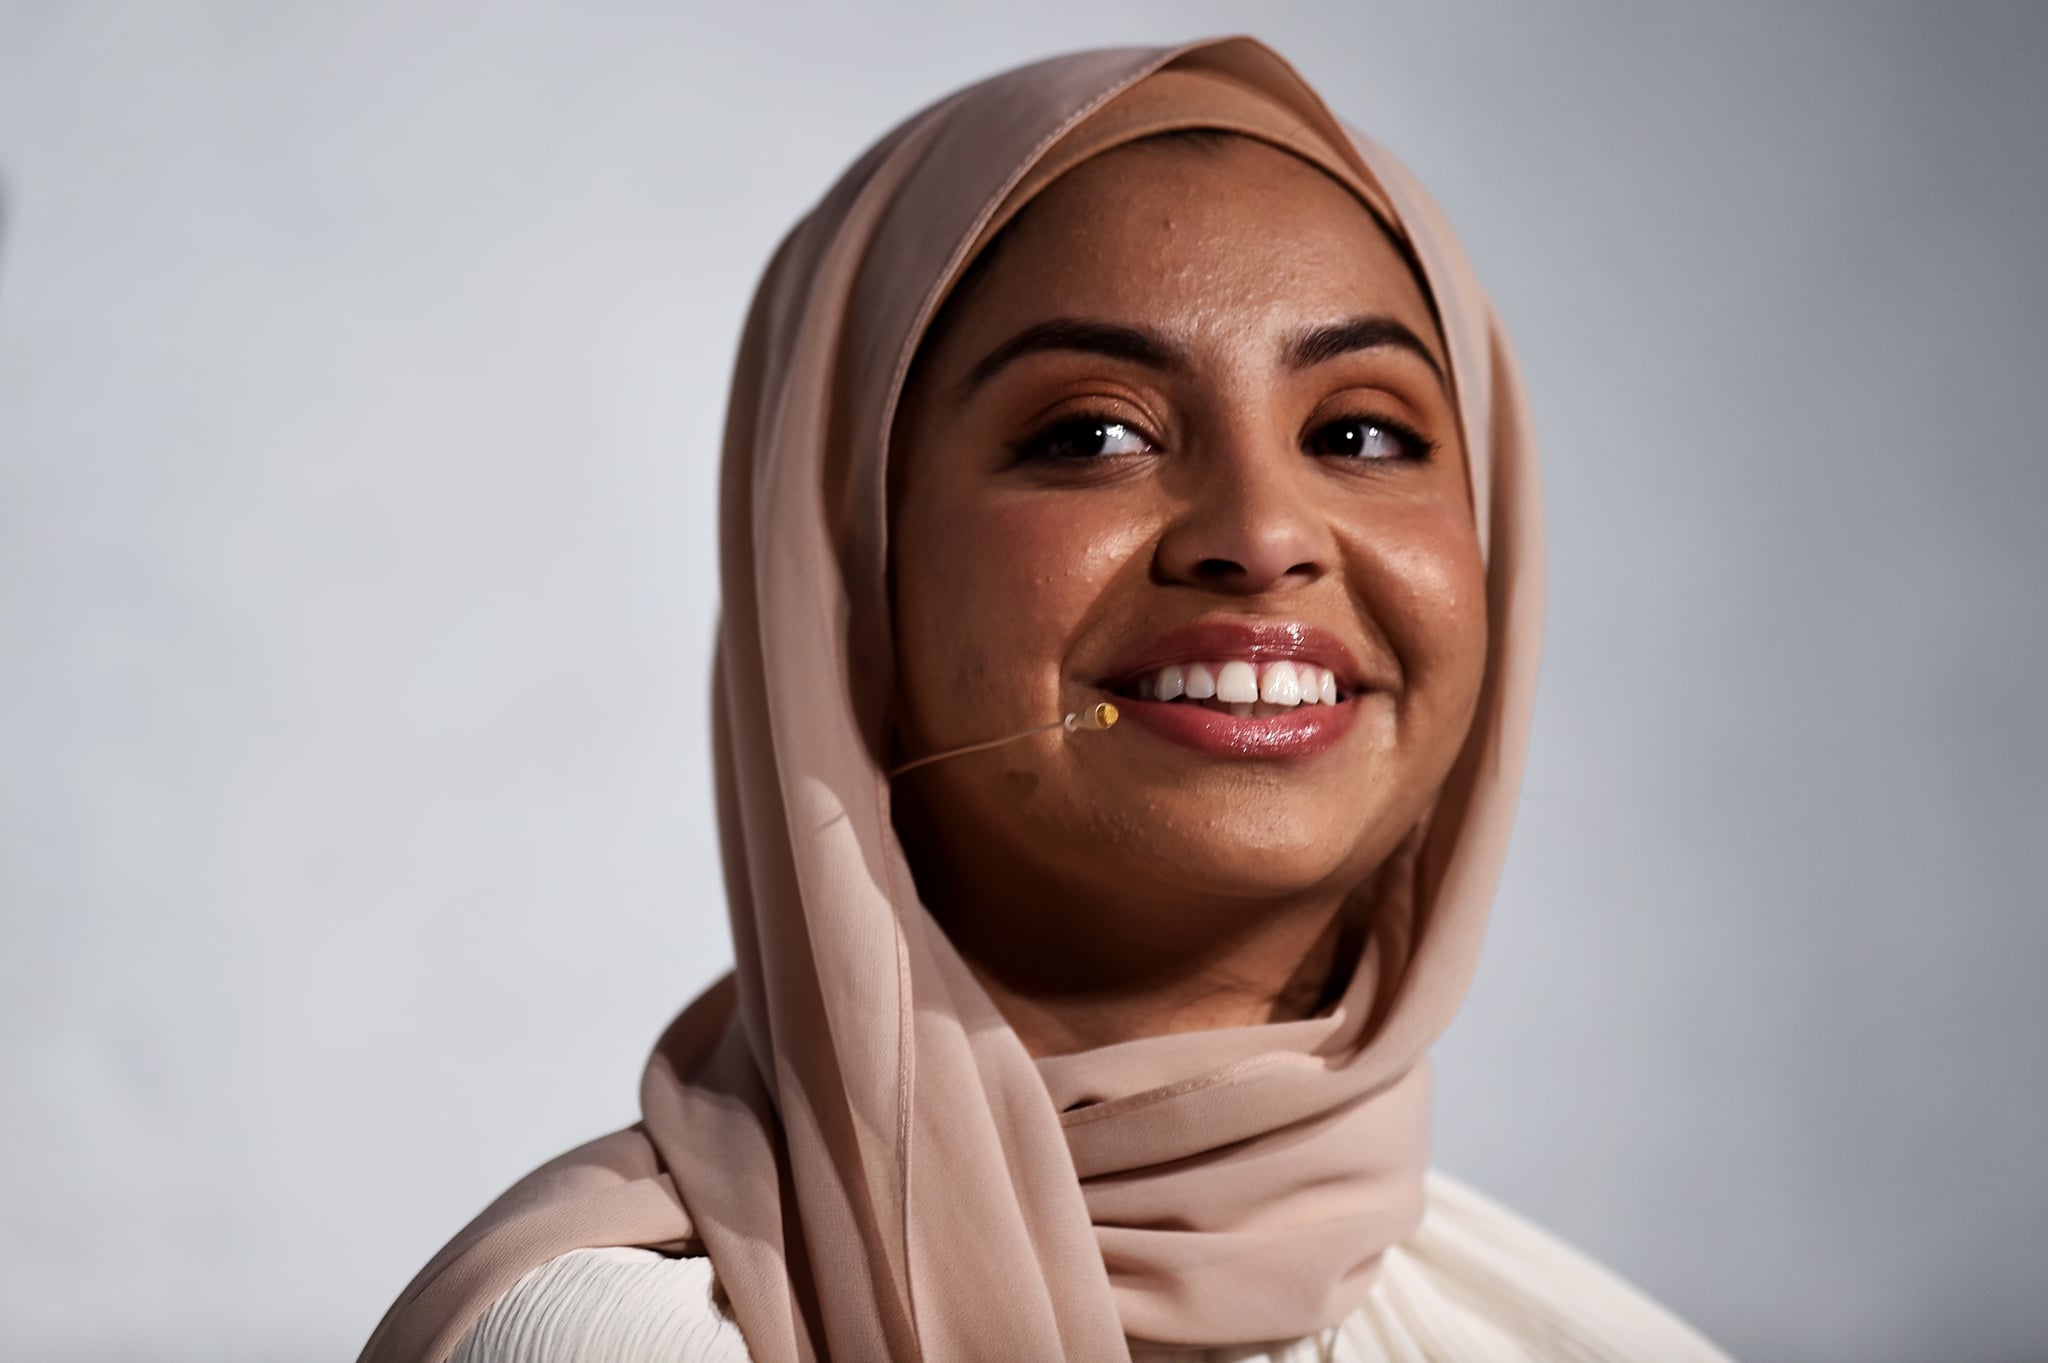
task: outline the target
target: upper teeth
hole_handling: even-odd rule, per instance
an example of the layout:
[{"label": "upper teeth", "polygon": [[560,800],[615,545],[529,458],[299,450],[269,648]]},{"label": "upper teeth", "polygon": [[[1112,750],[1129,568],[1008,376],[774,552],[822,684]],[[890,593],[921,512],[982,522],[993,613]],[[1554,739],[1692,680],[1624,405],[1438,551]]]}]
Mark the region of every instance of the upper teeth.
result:
[{"label": "upper teeth", "polygon": [[1213,699],[1232,704],[1264,703],[1289,707],[1301,704],[1335,704],[1340,696],[1333,671],[1305,662],[1282,660],[1256,664],[1243,660],[1169,664],[1137,680],[1138,698],[1170,701],[1184,697],[1195,700]]}]

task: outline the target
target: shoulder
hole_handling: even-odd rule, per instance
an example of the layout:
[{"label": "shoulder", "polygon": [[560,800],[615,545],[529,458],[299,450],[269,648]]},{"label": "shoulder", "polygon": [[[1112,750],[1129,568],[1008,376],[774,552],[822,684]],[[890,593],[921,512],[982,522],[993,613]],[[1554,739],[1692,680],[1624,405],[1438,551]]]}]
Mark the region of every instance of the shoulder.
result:
[{"label": "shoulder", "polygon": [[721,1306],[708,1258],[677,1258],[642,1249],[580,1249],[558,1256],[526,1274],[488,1309],[450,1357],[450,1363],[710,1363],[749,1363],[750,1357],[737,1326]]},{"label": "shoulder", "polygon": [[1351,1322],[1379,1336],[1411,1339],[1419,1357],[1481,1358],[1582,1363],[1730,1363],[1728,1356],[1668,1310],[1609,1270],[1538,1227],[1449,1176],[1432,1169],[1426,1187],[1426,1210],[1421,1227],[1387,1254],[1372,1297]]},{"label": "shoulder", "polygon": [[[1424,1220],[1416,1232],[1387,1253],[1371,1298],[1342,1327],[1333,1353],[1302,1354],[1351,1360],[1418,1358],[1513,1360],[1522,1363],[1731,1363],[1727,1356],[1655,1301],[1570,1246],[1453,1178],[1431,1171]],[[751,1363],[740,1331],[721,1305],[711,1264],[706,1258],[675,1258],[642,1249],[581,1249],[559,1256],[528,1273],[491,1306],[449,1358],[455,1363]]]}]

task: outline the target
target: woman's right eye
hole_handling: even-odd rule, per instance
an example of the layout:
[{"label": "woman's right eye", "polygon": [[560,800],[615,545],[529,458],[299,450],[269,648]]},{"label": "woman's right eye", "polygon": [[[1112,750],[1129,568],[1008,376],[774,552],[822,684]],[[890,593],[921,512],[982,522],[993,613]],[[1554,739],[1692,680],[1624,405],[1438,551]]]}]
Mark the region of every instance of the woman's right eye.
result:
[{"label": "woman's right eye", "polygon": [[1150,442],[1131,425],[1117,420],[1097,418],[1081,418],[1054,425],[1025,442],[1022,452],[1025,457],[1053,460],[1082,461],[1149,452],[1153,447]]}]

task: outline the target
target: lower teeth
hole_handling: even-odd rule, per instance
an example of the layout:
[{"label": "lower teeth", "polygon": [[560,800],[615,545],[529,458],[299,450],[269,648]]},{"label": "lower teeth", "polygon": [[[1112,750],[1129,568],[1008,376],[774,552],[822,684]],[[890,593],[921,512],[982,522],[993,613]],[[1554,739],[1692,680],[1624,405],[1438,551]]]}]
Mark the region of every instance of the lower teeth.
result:
[{"label": "lower teeth", "polygon": [[1240,718],[1253,717],[1261,718],[1290,713],[1297,710],[1299,706],[1287,706],[1263,702],[1252,703],[1238,702],[1227,702],[1211,698],[1193,700],[1183,697],[1173,703],[1191,704]]}]

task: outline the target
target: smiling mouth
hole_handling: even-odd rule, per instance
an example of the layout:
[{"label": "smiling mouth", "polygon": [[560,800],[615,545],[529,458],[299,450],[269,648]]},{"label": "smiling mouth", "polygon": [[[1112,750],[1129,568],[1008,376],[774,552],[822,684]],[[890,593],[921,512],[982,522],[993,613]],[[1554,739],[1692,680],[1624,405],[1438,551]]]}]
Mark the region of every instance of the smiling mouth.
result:
[{"label": "smiling mouth", "polygon": [[1310,708],[1344,704],[1349,698],[1332,670],[1306,661],[1281,659],[1258,662],[1242,659],[1221,659],[1168,664],[1142,674],[1115,688],[1113,693],[1126,700],[1159,702],[1204,709],[1240,718],[1267,718],[1295,714]]}]

